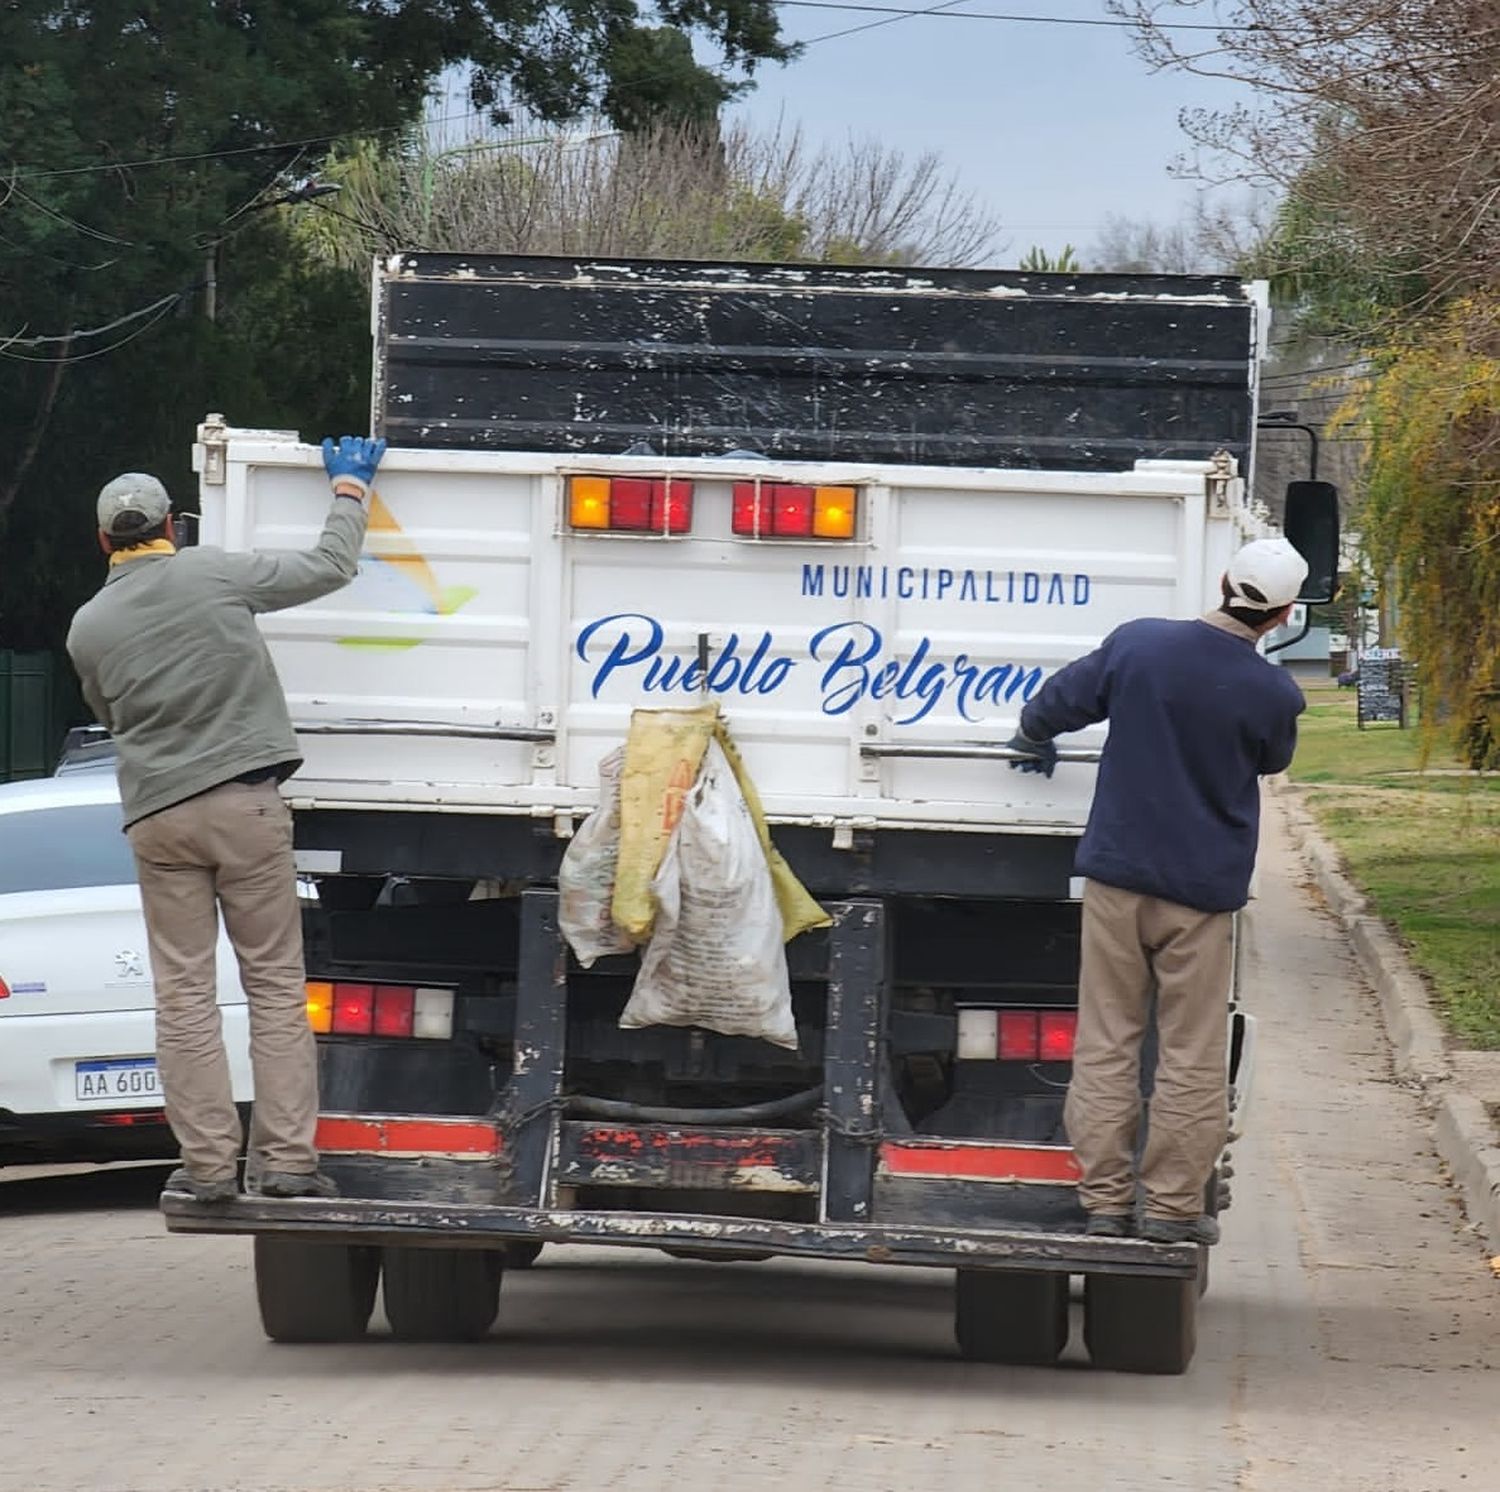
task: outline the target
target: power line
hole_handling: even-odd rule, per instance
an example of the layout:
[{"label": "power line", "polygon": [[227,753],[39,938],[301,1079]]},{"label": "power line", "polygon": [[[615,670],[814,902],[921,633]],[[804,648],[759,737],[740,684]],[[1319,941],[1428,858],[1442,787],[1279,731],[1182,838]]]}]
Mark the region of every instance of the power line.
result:
[{"label": "power line", "polygon": [[349,130],[308,138],[194,153],[140,158],[128,161],[115,161],[61,168],[27,167],[6,168],[5,173],[11,181],[30,180],[191,163],[237,157],[242,155],[292,150],[354,138],[401,133],[416,127],[430,127],[460,120],[471,120],[487,116],[489,110],[472,110],[459,114],[447,115],[428,120],[365,130]]},{"label": "power line", "polygon": [[[1086,17],[1064,17],[1024,14],[981,12],[959,12],[936,8],[925,10],[860,3],[856,0],[775,0],[779,7],[867,12],[898,16],[916,16],[931,15],[943,18],[985,20],[1017,24],[1024,24],[1142,29],[1138,22],[1120,18]],[[1260,31],[1263,27],[1246,24],[1220,25],[1209,23],[1153,23],[1148,29],[1160,31],[1185,31],[1223,33]]]},{"label": "power line", "polygon": [[20,346],[37,347],[49,344],[68,343],[105,334],[179,300],[183,291],[174,291],[133,312],[127,313],[101,326],[87,329],[76,329],[65,334],[24,337],[19,335],[6,339],[0,346]]},{"label": "power line", "polygon": [[[0,343],[0,357],[10,360],[51,365],[71,364],[112,353],[150,330],[169,313],[181,299],[183,292],[175,292],[148,307],[119,319],[113,326],[137,319],[155,311],[149,320],[109,345],[78,354],[65,354],[54,357],[38,357],[10,351],[11,343]],[[69,337],[49,338],[34,339],[33,345],[37,342],[69,341]]]},{"label": "power line", "polygon": [[1293,381],[1303,377],[1314,377],[1368,366],[1368,359],[1360,358],[1339,364],[1282,371],[1266,375],[1261,381],[1265,383]]},{"label": "power line", "polygon": [[913,16],[930,15],[950,8],[955,4],[966,3],[966,0],[941,0],[941,2],[925,9],[904,14],[897,14],[811,37],[797,44],[804,49],[832,40],[839,39],[900,22]]}]

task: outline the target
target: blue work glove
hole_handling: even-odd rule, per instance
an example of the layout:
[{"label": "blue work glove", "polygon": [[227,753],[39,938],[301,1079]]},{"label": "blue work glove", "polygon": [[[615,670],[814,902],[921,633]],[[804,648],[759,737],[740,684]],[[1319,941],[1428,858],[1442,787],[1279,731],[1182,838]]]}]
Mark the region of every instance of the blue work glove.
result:
[{"label": "blue work glove", "polygon": [[1039,773],[1051,779],[1058,761],[1057,748],[1051,740],[1041,742],[1033,741],[1019,731],[1005,744],[1007,749],[1025,756],[1026,760],[1010,760],[1009,765],[1014,769],[1018,769],[1025,773]]},{"label": "blue work glove", "polygon": [[353,497],[362,502],[368,498],[375,473],[387,447],[385,439],[368,439],[357,436],[342,436],[336,446],[331,438],[325,438],[322,443],[323,462],[336,495]]}]

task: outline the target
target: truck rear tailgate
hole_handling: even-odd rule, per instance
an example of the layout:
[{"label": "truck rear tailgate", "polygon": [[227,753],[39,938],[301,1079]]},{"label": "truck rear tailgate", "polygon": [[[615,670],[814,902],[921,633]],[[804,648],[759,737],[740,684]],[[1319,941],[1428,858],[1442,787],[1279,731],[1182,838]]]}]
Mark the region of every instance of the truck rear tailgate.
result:
[{"label": "truck rear tailgate", "polygon": [[[262,622],[295,717],[306,730],[298,802],[577,815],[594,800],[597,760],[622,739],[632,707],[720,703],[774,820],[809,824],[1077,833],[1093,791],[1091,767],[1046,778],[1006,771],[1000,761],[924,754],[936,748],[1003,744],[1041,681],[1133,615],[1195,613],[1236,537],[1208,494],[1203,463],[1148,462],[1129,472],[1095,473],[608,457],[581,462],[546,455],[395,449],[385,457],[361,574],[349,589]],[[328,502],[317,452],[288,436],[228,431],[222,484],[204,484],[204,539],[234,548],[296,548],[313,542]],[[679,535],[574,530],[569,524],[569,484],[580,474],[692,484],[691,528]],[[734,489],[758,482],[854,488],[858,515],[851,539],[747,537],[733,533]],[[1098,731],[1074,739],[1097,749]]]}]

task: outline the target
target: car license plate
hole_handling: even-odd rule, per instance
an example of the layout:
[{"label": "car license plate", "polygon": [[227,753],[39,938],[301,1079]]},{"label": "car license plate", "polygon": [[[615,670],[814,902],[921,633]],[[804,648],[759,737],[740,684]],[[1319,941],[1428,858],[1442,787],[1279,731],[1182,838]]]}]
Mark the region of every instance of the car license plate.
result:
[{"label": "car license plate", "polygon": [[161,1099],[161,1092],[155,1059],[150,1057],[81,1061],[75,1062],[75,1091],[78,1102],[128,1102]]}]

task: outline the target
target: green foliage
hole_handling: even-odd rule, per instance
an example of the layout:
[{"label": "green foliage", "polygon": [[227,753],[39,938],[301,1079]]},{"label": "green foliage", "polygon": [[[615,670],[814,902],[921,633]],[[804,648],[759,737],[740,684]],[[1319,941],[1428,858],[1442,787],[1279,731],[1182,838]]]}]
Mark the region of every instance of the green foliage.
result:
[{"label": "green foliage", "polygon": [[[304,264],[287,232],[263,211],[295,175],[312,171],[334,138],[392,139],[417,122],[435,81],[451,64],[468,63],[473,103],[498,115],[513,105],[550,119],[597,107],[697,117],[736,86],[692,61],[687,32],[713,38],[731,66],[748,73],[762,59],[785,57],[771,0],[684,0],[643,20],[632,0],[570,0],[566,22],[537,0],[233,0],[177,5],[13,0],[0,7],[0,117],[6,121],[0,170],[0,537],[25,585],[0,587],[0,647],[55,645],[98,568],[89,553],[91,496],[108,476],[131,465],[157,469],[183,494],[193,425],[213,406],[243,424],[366,425],[365,277]],[[203,320],[205,279],[216,261],[220,280],[218,324]]]},{"label": "green foliage", "polygon": [[103,578],[103,561],[94,542],[93,502],[100,485],[122,470],[147,470],[162,477],[180,508],[194,509],[196,484],[188,462],[195,425],[211,410],[223,411],[243,424],[299,430],[305,437],[369,428],[369,351],[366,277],[330,268],[307,268],[293,251],[279,223],[263,223],[225,252],[220,272],[221,317],[215,324],[193,315],[171,315],[146,335],[107,356],[73,365],[61,385],[44,449],[9,516],[4,546],[23,583],[0,586],[0,635],[6,646],[37,650],[59,646],[73,611]]},{"label": "green foliage", "polygon": [[635,28],[611,40],[608,54],[609,82],[603,94],[602,112],[620,128],[631,134],[664,127],[687,127],[703,131],[707,137],[716,137],[719,111],[725,103],[744,90],[746,84],[735,84],[695,62],[689,38],[681,29],[665,28]]},{"label": "green foliage", "polygon": [[1057,255],[1052,255],[1040,246],[1033,245],[1022,259],[1019,266],[1022,271],[1033,272],[1075,273],[1083,269],[1073,245],[1067,243]]},{"label": "green foliage", "polygon": [[1279,207],[1269,236],[1246,255],[1238,270],[1247,277],[1268,279],[1275,302],[1292,309],[1300,329],[1305,335],[1359,339],[1391,325],[1393,316],[1420,301],[1428,286],[1412,266],[1372,252],[1359,229],[1342,209],[1338,182],[1327,167],[1314,167],[1303,173]]},{"label": "green foliage", "polygon": [[1408,653],[1415,658],[1430,721],[1451,720],[1466,732],[1474,765],[1498,766],[1494,743],[1500,735],[1500,299],[1456,301],[1437,315],[1386,339],[1377,352],[1378,372],[1344,412],[1344,419],[1362,416],[1369,430],[1366,501],[1360,522],[1375,573],[1393,577],[1401,610],[1401,628]]},{"label": "green foliage", "polygon": [[1438,1007],[1455,1038],[1465,1046],[1500,1049],[1500,779],[1456,773],[1459,764],[1447,749],[1431,753],[1423,770],[1422,743],[1414,731],[1385,726],[1357,729],[1353,694],[1309,689],[1309,708],[1301,723],[1292,776],[1305,787],[1308,804],[1344,857],[1354,878],[1369,894],[1377,912],[1392,924],[1431,983]]}]

